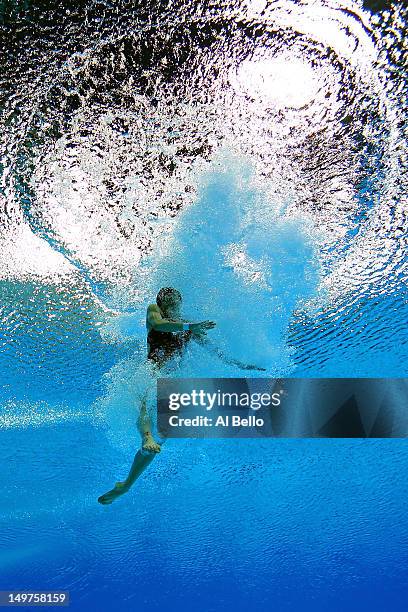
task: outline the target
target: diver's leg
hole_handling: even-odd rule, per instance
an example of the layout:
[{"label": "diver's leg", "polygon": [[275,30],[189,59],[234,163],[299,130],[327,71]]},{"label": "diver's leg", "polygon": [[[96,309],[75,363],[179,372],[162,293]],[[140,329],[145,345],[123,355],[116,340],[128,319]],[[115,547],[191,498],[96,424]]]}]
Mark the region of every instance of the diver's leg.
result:
[{"label": "diver's leg", "polygon": [[124,494],[129,490],[136,480],[143,472],[152,461],[156,455],[156,453],[143,454],[143,451],[139,450],[135,456],[131,468],[127,477],[124,481],[116,483],[114,488],[98,498],[98,502],[102,504],[110,504],[118,497]]},{"label": "diver's leg", "polygon": [[146,395],[142,401],[141,409],[139,414],[138,423],[138,428],[142,438],[142,449],[137,452],[135,456],[131,467],[127,477],[124,481],[117,482],[114,488],[98,498],[98,502],[102,504],[110,504],[118,497],[124,494],[129,490],[136,480],[139,477],[161,449],[160,445],[155,442],[151,433],[151,420],[147,413],[146,400]]},{"label": "diver's leg", "polygon": [[150,417],[147,412],[147,393],[142,401],[141,409],[140,410],[137,425],[138,425],[138,429],[142,438],[142,449],[147,452],[158,453],[161,449],[160,445],[156,443],[153,437],[152,432],[152,423]]}]

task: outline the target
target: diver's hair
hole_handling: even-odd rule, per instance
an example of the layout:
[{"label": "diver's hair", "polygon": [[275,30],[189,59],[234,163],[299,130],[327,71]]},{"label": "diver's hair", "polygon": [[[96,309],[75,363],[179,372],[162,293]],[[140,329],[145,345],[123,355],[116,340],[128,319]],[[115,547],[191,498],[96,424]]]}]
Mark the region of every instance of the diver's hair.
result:
[{"label": "diver's hair", "polygon": [[157,305],[161,308],[163,304],[163,301],[170,297],[177,297],[180,301],[182,298],[181,294],[178,290],[171,287],[163,287],[165,288],[161,288],[157,295],[156,300]]}]

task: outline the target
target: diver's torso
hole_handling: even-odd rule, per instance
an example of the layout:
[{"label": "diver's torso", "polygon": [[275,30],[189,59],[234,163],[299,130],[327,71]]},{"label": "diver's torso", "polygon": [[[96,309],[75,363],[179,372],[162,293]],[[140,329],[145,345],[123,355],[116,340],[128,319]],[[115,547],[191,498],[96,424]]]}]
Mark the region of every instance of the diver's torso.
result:
[{"label": "diver's torso", "polygon": [[148,332],[147,336],[148,354],[147,358],[160,367],[175,357],[181,357],[184,347],[190,339],[192,335],[190,331],[180,332],[175,333],[171,332],[163,332],[157,331],[152,328]]}]

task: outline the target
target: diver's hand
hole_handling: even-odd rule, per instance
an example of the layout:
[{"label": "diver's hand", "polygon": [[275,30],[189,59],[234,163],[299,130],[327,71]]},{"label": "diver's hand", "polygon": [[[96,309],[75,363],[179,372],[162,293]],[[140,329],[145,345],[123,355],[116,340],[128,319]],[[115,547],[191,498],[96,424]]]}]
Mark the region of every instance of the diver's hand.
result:
[{"label": "diver's hand", "polygon": [[247,370],[266,371],[266,368],[261,367],[254,365],[247,365],[243,367]]},{"label": "diver's hand", "polygon": [[266,371],[266,368],[251,364],[246,364],[234,359],[230,359],[228,363],[235,365],[244,370]]},{"label": "diver's hand", "polygon": [[204,331],[214,328],[216,325],[216,323],[212,321],[202,321],[204,322],[194,323],[190,323],[189,327],[192,332],[196,334],[201,334],[206,332]]}]

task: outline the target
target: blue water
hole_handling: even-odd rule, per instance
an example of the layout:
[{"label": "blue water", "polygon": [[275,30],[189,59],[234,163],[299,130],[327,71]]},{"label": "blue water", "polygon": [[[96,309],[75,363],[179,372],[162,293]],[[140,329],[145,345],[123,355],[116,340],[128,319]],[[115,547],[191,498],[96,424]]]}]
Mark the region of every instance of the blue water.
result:
[{"label": "blue water", "polygon": [[404,441],[280,440],[256,441],[170,441],[164,454],[127,497],[109,508],[98,507],[94,499],[108,483],[107,475],[120,474],[128,466],[89,424],[71,424],[3,432],[2,461],[13,458],[13,476],[6,478],[2,516],[2,587],[71,590],[71,609],[136,610],[158,609],[163,606],[173,610],[237,610],[269,608],[284,610],[404,609],[408,589],[407,560],[407,522],[406,445]]}]

